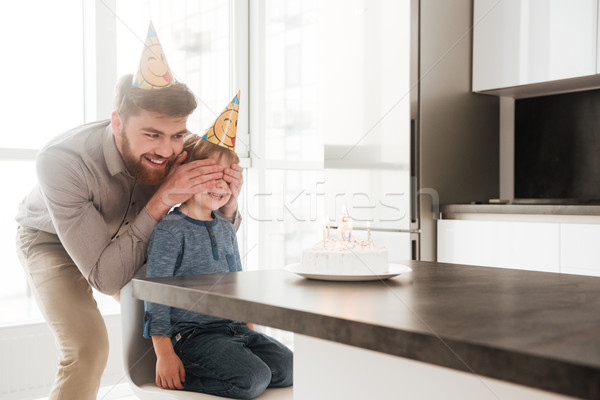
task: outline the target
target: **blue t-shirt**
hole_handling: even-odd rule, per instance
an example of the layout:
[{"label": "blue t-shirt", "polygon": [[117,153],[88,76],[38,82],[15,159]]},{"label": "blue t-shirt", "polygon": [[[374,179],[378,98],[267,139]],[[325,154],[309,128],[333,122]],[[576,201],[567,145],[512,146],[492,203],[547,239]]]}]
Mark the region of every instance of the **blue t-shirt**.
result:
[{"label": "blue t-shirt", "polygon": [[[203,221],[194,219],[175,209],[161,220],[156,226],[149,242],[147,268],[147,277],[163,277],[232,272],[241,271],[241,263],[235,230],[232,224],[219,216],[212,215],[214,219],[210,221]],[[148,338],[152,336],[170,336],[194,327],[215,325],[232,322],[230,320],[145,301],[145,311],[144,336]]]}]

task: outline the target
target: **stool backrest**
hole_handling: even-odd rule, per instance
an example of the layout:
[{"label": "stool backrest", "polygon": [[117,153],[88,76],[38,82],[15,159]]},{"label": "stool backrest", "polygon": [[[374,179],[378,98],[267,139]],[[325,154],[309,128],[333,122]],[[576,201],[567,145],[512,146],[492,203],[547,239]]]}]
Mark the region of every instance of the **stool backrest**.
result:
[{"label": "stool backrest", "polygon": [[[121,304],[122,336],[124,367],[126,373],[128,377],[137,387],[147,383],[151,383],[155,381],[155,374],[156,356],[152,345],[152,341],[143,337],[144,302],[132,297],[132,283],[130,282],[121,289],[120,300]],[[137,276],[145,276],[145,267],[138,271]]]}]

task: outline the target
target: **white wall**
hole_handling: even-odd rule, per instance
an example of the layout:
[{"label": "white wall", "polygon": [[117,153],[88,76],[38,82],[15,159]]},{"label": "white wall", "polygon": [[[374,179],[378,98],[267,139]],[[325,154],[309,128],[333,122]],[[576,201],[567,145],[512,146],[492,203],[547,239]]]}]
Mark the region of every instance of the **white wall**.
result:
[{"label": "white wall", "polygon": [[[55,345],[54,338],[46,322],[13,326],[0,328],[0,353],[4,362],[0,363],[0,398],[4,400],[15,400],[34,399],[48,396],[56,373],[58,362],[58,352]],[[121,322],[120,315],[109,315],[104,317],[109,336],[110,349],[108,363],[102,379],[102,386],[120,383],[124,378],[121,339]]]}]

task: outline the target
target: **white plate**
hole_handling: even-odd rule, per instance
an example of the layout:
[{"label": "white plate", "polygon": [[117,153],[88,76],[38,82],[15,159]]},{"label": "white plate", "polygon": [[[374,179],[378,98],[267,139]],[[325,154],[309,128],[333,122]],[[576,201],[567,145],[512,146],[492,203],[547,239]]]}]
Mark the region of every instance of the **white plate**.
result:
[{"label": "white plate", "polygon": [[285,269],[290,272],[297,274],[306,278],[312,279],[332,281],[367,281],[387,279],[403,273],[411,272],[413,270],[405,265],[389,263],[389,272],[380,275],[370,274],[339,275],[323,274],[308,272],[304,272],[300,270],[300,263],[296,263],[287,266]]}]

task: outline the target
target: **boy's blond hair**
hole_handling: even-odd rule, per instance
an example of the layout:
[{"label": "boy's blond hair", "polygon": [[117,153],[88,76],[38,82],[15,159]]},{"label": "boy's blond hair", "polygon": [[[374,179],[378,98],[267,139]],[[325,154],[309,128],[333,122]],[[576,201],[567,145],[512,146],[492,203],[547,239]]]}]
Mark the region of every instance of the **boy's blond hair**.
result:
[{"label": "boy's blond hair", "polygon": [[235,152],[226,148],[210,142],[208,140],[202,139],[198,134],[189,134],[184,140],[183,150],[187,152],[187,156],[184,163],[202,159],[211,158],[220,163],[224,161],[227,165],[235,164],[239,164],[239,157]]}]

